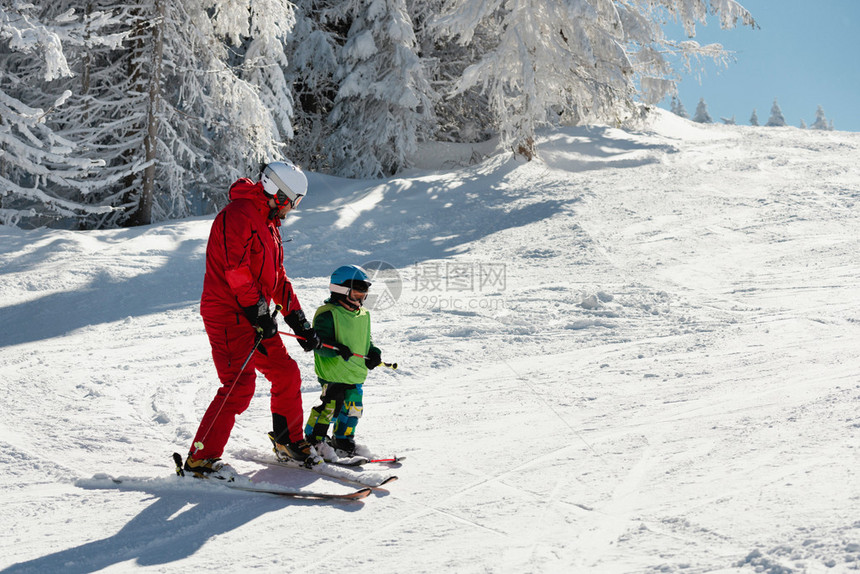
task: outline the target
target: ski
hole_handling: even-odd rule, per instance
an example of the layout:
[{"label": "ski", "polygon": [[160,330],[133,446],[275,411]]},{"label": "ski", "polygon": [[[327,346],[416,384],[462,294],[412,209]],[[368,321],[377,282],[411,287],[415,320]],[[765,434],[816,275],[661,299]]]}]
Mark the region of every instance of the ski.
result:
[{"label": "ski", "polygon": [[190,480],[190,476],[182,477],[146,478],[124,477],[115,477],[103,474],[97,474],[91,479],[80,479],[75,484],[80,487],[88,489],[103,488],[116,488],[149,492],[173,492],[176,488],[193,490],[199,487],[213,488],[217,489],[222,488],[245,492],[270,495],[288,498],[308,500],[336,500],[351,501],[364,499],[372,493],[372,488],[365,487],[344,493],[336,493],[320,492],[282,488],[273,485],[255,484],[250,479],[246,482],[199,479]]},{"label": "ski", "polygon": [[307,471],[366,487],[377,488],[397,480],[397,476],[384,472],[370,471],[355,467],[345,466],[324,462],[310,466],[305,466],[302,462],[294,461],[280,460],[273,454],[271,458],[267,458],[254,456],[249,458],[250,461],[270,466],[279,466]]},{"label": "ski", "polygon": [[246,492],[254,492],[292,498],[307,499],[334,500],[359,500],[367,497],[372,493],[372,489],[368,487],[358,489],[348,493],[326,493],[268,487],[262,487],[251,482],[249,486],[235,481],[223,483],[225,487]]},{"label": "ski", "polygon": [[360,456],[355,456],[351,457],[342,457],[338,459],[330,460],[326,458],[325,462],[338,466],[359,467],[368,464],[398,464],[406,458],[405,456],[398,456],[371,458],[368,458]]},{"label": "ski", "polygon": [[[347,456],[341,455],[339,451],[323,441],[321,444],[315,446],[318,453],[327,463],[342,466],[361,466],[365,464],[375,463],[394,464],[398,463],[405,459],[405,456],[381,456],[362,452],[360,455],[357,450],[353,455]],[[365,447],[363,451],[368,451]]]},{"label": "ski", "polygon": [[[363,488],[346,493],[326,493],[292,489],[257,483],[246,477],[238,476],[241,480],[212,480],[211,483],[221,485],[233,489],[248,492],[254,492],[294,498],[358,500],[367,497],[371,492],[371,488]],[[176,474],[181,477],[186,476],[181,455],[173,452],[172,458],[176,466]],[[205,476],[201,477],[206,480]]]}]

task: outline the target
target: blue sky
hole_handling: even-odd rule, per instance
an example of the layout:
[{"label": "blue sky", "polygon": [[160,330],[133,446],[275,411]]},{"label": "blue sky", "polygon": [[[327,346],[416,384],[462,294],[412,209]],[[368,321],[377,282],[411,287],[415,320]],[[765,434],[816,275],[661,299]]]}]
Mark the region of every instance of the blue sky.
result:
[{"label": "blue sky", "polygon": [[[738,124],[748,125],[754,108],[762,125],[767,121],[775,97],[788,124],[798,127],[802,118],[809,126],[815,119],[816,108],[820,105],[837,130],[860,131],[860,0],[739,0],[753,15],[760,28],[741,27],[731,30],[721,30],[716,17],[710,17],[707,26],[697,26],[695,40],[702,44],[719,43],[732,52],[735,59],[724,69],[709,62],[705,64],[700,83],[696,75],[683,75],[679,88],[679,97],[692,118],[700,98],[704,98],[714,122],[734,115]],[[666,35],[679,40],[684,37],[680,27],[668,26]],[[669,109],[670,101],[668,97],[659,106]]]}]

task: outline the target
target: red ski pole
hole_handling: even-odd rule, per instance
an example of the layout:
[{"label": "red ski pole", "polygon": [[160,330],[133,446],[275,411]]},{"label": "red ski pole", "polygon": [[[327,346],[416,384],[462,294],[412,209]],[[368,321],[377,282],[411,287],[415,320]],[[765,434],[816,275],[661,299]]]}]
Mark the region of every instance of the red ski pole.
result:
[{"label": "red ski pole", "polygon": [[[306,340],[305,338],[294,334],[282,331],[279,331],[280,334],[295,338],[301,340]],[[382,362],[381,364],[386,367],[396,370],[398,366],[397,362],[393,363]],[[334,350],[337,350],[337,347],[325,343],[321,343],[323,347]],[[367,359],[367,356],[356,353],[352,353],[352,355],[360,358]]]}]

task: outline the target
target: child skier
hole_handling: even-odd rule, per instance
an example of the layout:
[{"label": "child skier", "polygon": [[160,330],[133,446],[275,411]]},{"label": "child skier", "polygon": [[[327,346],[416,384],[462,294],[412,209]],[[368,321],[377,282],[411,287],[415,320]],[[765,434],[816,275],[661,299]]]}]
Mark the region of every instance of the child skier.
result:
[{"label": "child skier", "polygon": [[[356,426],[363,412],[362,387],[368,372],[381,363],[381,351],[372,344],[370,313],[362,306],[371,283],[364,269],[354,264],[338,267],[331,276],[330,286],[331,296],[315,313],[313,327],[323,343],[333,346],[334,350],[322,347],[315,350],[315,371],[322,388],[320,404],[311,409],[305,429],[306,438],[326,459],[331,459],[331,446],[338,457],[358,455],[367,456],[366,448],[357,446],[354,439]],[[329,425],[334,421],[333,438],[327,437]],[[368,358],[357,357],[353,353],[364,355]]]}]

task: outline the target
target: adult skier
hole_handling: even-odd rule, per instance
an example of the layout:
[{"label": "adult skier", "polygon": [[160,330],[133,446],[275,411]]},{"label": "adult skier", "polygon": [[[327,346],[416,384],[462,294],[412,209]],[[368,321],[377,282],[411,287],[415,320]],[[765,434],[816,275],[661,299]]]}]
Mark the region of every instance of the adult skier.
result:
[{"label": "adult skier", "polygon": [[228,478],[236,472],[220,459],[238,414],[246,410],[255,391],[256,371],[260,371],[271,383],[271,407],[274,435],[279,455],[303,462],[314,462],[319,458],[303,436],[303,415],[300,370],[287,351],[279,335],[275,316],[269,309],[270,302],[280,305],[285,321],[300,338],[299,343],[306,352],[321,347],[320,338],[307,320],[283,266],[283,250],[279,228],[287,213],[296,208],[307,192],[307,179],[301,170],[289,162],[272,162],[265,167],[258,183],[244,177],[233,183],[229,192],[229,204],[215,216],[208,241],[201,313],[221,385],[203,417],[184,465],[185,470],[196,475]]}]

